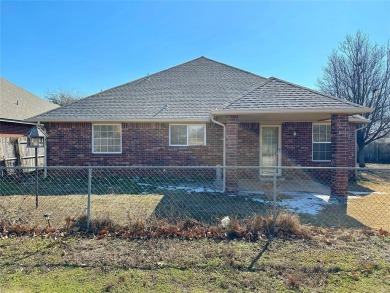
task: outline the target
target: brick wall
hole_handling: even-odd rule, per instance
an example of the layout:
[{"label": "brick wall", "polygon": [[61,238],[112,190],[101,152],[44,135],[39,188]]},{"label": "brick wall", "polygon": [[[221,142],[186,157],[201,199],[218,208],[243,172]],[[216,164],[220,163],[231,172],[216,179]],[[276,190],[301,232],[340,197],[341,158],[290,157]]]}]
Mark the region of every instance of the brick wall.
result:
[{"label": "brick wall", "polygon": [[[282,124],[282,166],[294,166],[298,165],[304,167],[309,167],[313,166],[318,167],[330,167],[334,166],[332,162],[333,161],[325,162],[312,161],[312,122],[286,122]],[[340,138],[336,130],[332,130],[332,152],[334,143],[343,140],[345,141],[345,145],[348,145],[348,151],[343,154],[342,162],[338,162],[344,167],[355,167],[355,125],[346,120],[346,124],[343,126],[347,127],[346,131],[348,135],[344,137]],[[332,179],[332,172],[329,170],[305,170],[305,174],[311,175],[325,182],[330,182]],[[289,172],[285,170],[283,175],[289,177]],[[290,176],[298,176],[294,172]],[[350,172],[350,177],[353,177],[353,172]],[[304,174],[299,175],[303,178]],[[294,130],[296,134],[294,137]]]},{"label": "brick wall", "polygon": [[[239,145],[238,154],[238,165],[243,166],[259,166],[259,123],[239,123],[238,128],[238,141]],[[259,170],[240,170],[238,177],[242,178],[258,178],[259,174]]]},{"label": "brick wall", "polygon": [[[207,141],[207,146],[169,147],[169,123],[122,123],[122,154],[92,154],[92,123],[46,123],[46,127],[49,135],[48,142],[48,164],[56,166],[77,165],[122,165],[199,166],[203,165],[212,166],[222,164],[223,136],[222,127],[211,123],[206,125]],[[235,116],[228,118],[227,137],[227,153],[227,165],[259,166],[259,123],[238,123]],[[289,166],[299,165],[305,167],[315,166],[322,167],[331,167],[333,162],[312,162],[312,123],[306,122],[284,122],[282,126],[282,166]],[[342,161],[345,166],[354,166],[355,160],[355,133],[353,124],[348,123],[343,126],[347,128],[348,135],[343,138],[348,146],[348,150],[342,154]],[[307,173],[328,182],[331,178],[331,172],[318,171],[306,172],[303,176]],[[256,177],[259,173],[250,171],[244,177],[249,177],[249,173]],[[288,177],[288,172],[284,171],[283,176]],[[297,177],[294,171],[291,175]]]},{"label": "brick wall", "polygon": [[[332,162],[317,162],[312,160],[312,122],[286,122],[282,124],[282,166],[309,166],[330,167]],[[294,137],[294,131],[296,134]]]},{"label": "brick wall", "polygon": [[92,154],[92,123],[45,123],[49,137],[48,140],[48,165],[57,166],[63,166],[112,165],[132,165],[189,166],[199,166],[203,165],[214,166],[218,164],[222,164],[222,147],[223,135],[221,127],[212,123],[206,125],[207,146],[197,146],[177,147],[169,146],[169,123],[122,123],[122,154]]},{"label": "brick wall", "polygon": [[[226,166],[237,166],[239,159],[239,135],[238,137],[239,129],[238,116],[234,115],[229,115],[231,116],[226,116]],[[238,177],[239,171],[232,169],[226,169],[226,191],[229,192],[234,193],[238,191]]]},{"label": "brick wall", "polygon": [[238,149],[239,156],[238,165],[245,166],[259,166],[259,123],[240,123],[238,129],[238,137],[239,151]]},{"label": "brick wall", "polygon": [[10,136],[15,135],[15,137],[22,136],[26,136],[27,132],[34,126],[29,124],[14,123],[10,122],[6,122],[0,121],[0,135],[5,135]]},{"label": "brick wall", "polygon": [[[342,167],[351,166],[352,159],[355,159],[355,153],[354,149],[355,144],[351,145],[355,138],[355,131],[351,131],[351,126],[348,121],[348,117],[349,116],[345,115],[336,114],[331,116],[331,121],[332,129],[331,127],[332,143],[332,167]],[[347,194],[348,186],[348,182],[352,172],[345,170],[334,170],[333,172],[331,190],[332,194],[341,195],[343,196]]]}]

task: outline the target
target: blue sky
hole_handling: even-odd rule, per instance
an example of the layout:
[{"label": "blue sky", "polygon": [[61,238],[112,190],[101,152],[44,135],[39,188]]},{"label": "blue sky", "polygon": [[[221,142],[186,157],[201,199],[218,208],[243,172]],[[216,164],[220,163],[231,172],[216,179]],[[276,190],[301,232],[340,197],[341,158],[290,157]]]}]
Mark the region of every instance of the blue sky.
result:
[{"label": "blue sky", "polygon": [[63,88],[89,95],[103,90],[202,56],[235,66],[266,77],[273,76],[309,87],[314,88],[329,55],[348,34],[353,34],[359,29],[368,34],[371,42],[384,45],[390,38],[390,1],[284,1],[280,2],[254,1],[245,2],[219,1],[161,1],[157,2],[113,1],[1,1],[1,76],[39,96],[43,97],[48,90]]}]

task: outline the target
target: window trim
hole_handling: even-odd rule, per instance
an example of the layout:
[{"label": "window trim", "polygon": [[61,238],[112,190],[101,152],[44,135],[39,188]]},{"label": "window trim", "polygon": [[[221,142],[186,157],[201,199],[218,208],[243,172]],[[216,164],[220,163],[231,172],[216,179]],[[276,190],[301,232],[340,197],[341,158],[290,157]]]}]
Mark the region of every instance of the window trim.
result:
[{"label": "window trim", "polygon": [[[318,143],[325,144],[332,144],[332,139],[330,136],[330,141],[328,142],[314,142],[314,126],[317,125],[326,125],[331,126],[331,124],[329,123],[312,123],[312,144],[311,142],[312,148],[312,161],[315,162],[331,162],[332,158],[329,160],[315,160],[314,157],[314,144],[320,144]],[[332,149],[331,151],[331,158],[332,156]]]},{"label": "window trim", "polygon": [[[207,136],[206,133],[207,129],[206,124],[191,124],[179,123],[175,123],[173,124],[169,124],[169,146],[178,147],[185,147],[192,146],[190,147],[197,146],[206,146],[207,142],[206,140]],[[171,126],[186,126],[187,131],[186,135],[187,141],[185,145],[183,144],[172,144],[171,141]],[[189,126],[203,126],[204,128],[204,143],[202,144],[197,145],[189,144]]]},{"label": "window trim", "polygon": [[[122,124],[120,123],[93,123],[92,126],[92,130],[91,128],[92,134],[92,154],[122,154]],[[94,151],[94,126],[100,126],[98,125],[102,125],[119,126],[120,128],[120,151],[118,152],[98,152]]]}]

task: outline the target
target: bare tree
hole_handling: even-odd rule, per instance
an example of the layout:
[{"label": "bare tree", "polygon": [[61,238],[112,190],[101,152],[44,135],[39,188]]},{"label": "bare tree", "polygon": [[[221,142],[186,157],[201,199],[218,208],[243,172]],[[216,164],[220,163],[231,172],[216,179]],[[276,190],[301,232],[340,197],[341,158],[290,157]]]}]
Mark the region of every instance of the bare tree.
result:
[{"label": "bare tree", "polygon": [[339,46],[338,50],[334,50],[330,56],[327,64],[323,69],[323,76],[317,80],[317,85],[320,90],[331,95],[374,109],[372,113],[361,114],[372,122],[365,125],[357,125],[358,162],[360,167],[365,167],[364,152],[364,147],[368,144],[376,140],[384,137],[390,133],[390,39],[385,46],[379,46],[376,44],[371,44],[368,35],[359,31],[354,35],[347,35],[345,39]]},{"label": "bare tree", "polygon": [[45,96],[45,99],[55,104],[62,106],[70,104],[84,97],[82,94],[70,90],[62,89],[57,89],[53,90],[48,90]]}]

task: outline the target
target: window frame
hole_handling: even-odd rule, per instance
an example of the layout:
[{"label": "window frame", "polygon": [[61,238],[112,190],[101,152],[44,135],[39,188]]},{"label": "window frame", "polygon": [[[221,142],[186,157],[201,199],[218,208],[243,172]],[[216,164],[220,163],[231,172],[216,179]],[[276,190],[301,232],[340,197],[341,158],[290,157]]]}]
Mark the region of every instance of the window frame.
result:
[{"label": "window frame", "polygon": [[[92,154],[122,154],[122,124],[120,123],[93,123],[92,126]],[[119,129],[120,139],[120,151],[118,152],[99,152],[95,151],[95,147],[94,140],[95,142],[94,130],[94,126],[119,126],[120,130]]]},{"label": "window frame", "polygon": [[[206,133],[207,129],[206,124],[191,124],[179,123],[175,123],[173,124],[169,124],[169,146],[178,147],[197,146],[206,146],[207,142],[206,141],[207,136]],[[172,137],[171,136],[171,126],[186,126],[187,131],[186,134],[186,144],[172,144],[171,141]],[[204,143],[202,144],[189,144],[189,128],[192,126],[203,126],[204,128]]]},{"label": "window frame", "polygon": [[[315,142],[314,139],[314,126],[327,126],[331,127],[331,124],[329,123],[312,123],[312,161],[315,162],[331,162],[332,158],[332,151],[331,146],[332,142],[331,133],[330,134],[330,140],[325,142]],[[322,160],[314,159],[314,144],[330,144],[330,159],[328,160]]]}]

